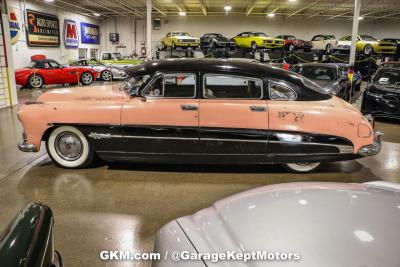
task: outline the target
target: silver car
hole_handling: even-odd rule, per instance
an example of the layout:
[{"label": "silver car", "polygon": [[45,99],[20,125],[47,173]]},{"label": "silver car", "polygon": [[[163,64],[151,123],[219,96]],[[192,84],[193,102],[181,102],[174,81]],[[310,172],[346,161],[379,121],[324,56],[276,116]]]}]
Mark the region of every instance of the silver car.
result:
[{"label": "silver car", "polygon": [[[216,202],[213,206],[200,211],[192,215],[177,219],[164,226],[157,234],[153,252],[160,253],[160,259],[153,262],[153,266],[161,267],[174,266],[259,266],[334,267],[342,266],[351,267],[370,266],[400,267],[399,243],[400,237],[400,185],[386,182],[373,182],[364,184],[348,183],[329,183],[303,182],[272,185],[258,188],[234,195]],[[217,255],[225,255],[232,250],[239,255],[250,253],[268,252],[267,259],[254,259],[246,261],[239,257],[227,259]],[[217,257],[210,257],[208,253],[213,253]],[[201,258],[195,257],[200,254]],[[261,256],[265,254],[255,254]]]},{"label": "silver car", "polygon": [[125,68],[114,65],[107,65],[95,59],[80,59],[72,62],[70,65],[75,66],[79,66],[92,67],[97,73],[97,79],[100,79],[104,81],[108,81],[127,78],[128,76],[124,70],[124,69]]}]

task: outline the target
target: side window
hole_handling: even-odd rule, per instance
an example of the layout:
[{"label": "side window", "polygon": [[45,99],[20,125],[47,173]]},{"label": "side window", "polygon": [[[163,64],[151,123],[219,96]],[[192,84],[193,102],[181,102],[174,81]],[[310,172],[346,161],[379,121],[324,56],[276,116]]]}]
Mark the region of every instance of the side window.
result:
[{"label": "side window", "polygon": [[225,75],[207,74],[204,77],[203,90],[203,94],[204,98],[213,99],[262,99],[263,85],[262,80],[260,79],[245,77]]},{"label": "side window", "polygon": [[49,61],[50,66],[53,70],[54,69],[60,68],[60,65],[55,61]]},{"label": "side window", "polygon": [[288,101],[295,100],[297,99],[297,95],[294,89],[290,88],[288,84],[277,81],[270,81],[269,84],[269,97],[271,100],[280,101]]},{"label": "side window", "polygon": [[144,96],[152,97],[169,98],[194,98],[196,90],[196,78],[195,74],[165,74],[159,76],[152,81],[146,88],[142,94]]},{"label": "side window", "polygon": [[102,56],[102,60],[111,60],[111,54],[109,53],[104,53]]}]

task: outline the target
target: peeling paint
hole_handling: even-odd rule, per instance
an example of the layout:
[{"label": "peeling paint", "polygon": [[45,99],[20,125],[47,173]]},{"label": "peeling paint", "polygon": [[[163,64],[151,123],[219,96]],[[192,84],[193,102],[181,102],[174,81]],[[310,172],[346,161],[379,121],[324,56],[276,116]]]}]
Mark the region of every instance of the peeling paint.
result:
[{"label": "peeling paint", "polygon": [[304,113],[300,112],[282,111],[278,113],[278,118],[281,118],[279,119],[284,120],[289,117],[293,117],[293,121],[296,122],[303,122],[304,116],[305,116]]}]

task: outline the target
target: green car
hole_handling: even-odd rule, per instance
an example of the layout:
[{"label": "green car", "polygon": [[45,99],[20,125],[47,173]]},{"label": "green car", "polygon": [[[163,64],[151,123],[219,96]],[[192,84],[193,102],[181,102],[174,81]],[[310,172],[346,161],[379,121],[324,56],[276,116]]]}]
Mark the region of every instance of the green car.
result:
[{"label": "green car", "polygon": [[102,51],[100,58],[100,62],[109,65],[118,65],[124,67],[125,67],[132,65],[136,65],[141,64],[144,62],[143,61],[136,59],[123,59],[121,53],[119,52]]}]

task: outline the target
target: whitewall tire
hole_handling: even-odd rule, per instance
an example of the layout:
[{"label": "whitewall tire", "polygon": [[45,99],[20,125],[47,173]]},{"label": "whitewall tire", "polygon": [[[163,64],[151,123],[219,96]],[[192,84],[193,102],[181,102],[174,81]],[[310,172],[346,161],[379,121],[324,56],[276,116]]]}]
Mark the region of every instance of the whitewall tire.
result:
[{"label": "whitewall tire", "polygon": [[316,163],[287,163],[283,165],[288,171],[296,173],[309,173],[315,171],[320,167],[320,163],[318,162]]},{"label": "whitewall tire", "polygon": [[66,168],[84,168],[88,166],[93,160],[94,154],[93,148],[91,144],[87,139],[84,134],[75,127],[67,126],[62,126],[55,129],[51,132],[49,137],[46,142],[47,151],[51,159],[59,166]]}]

